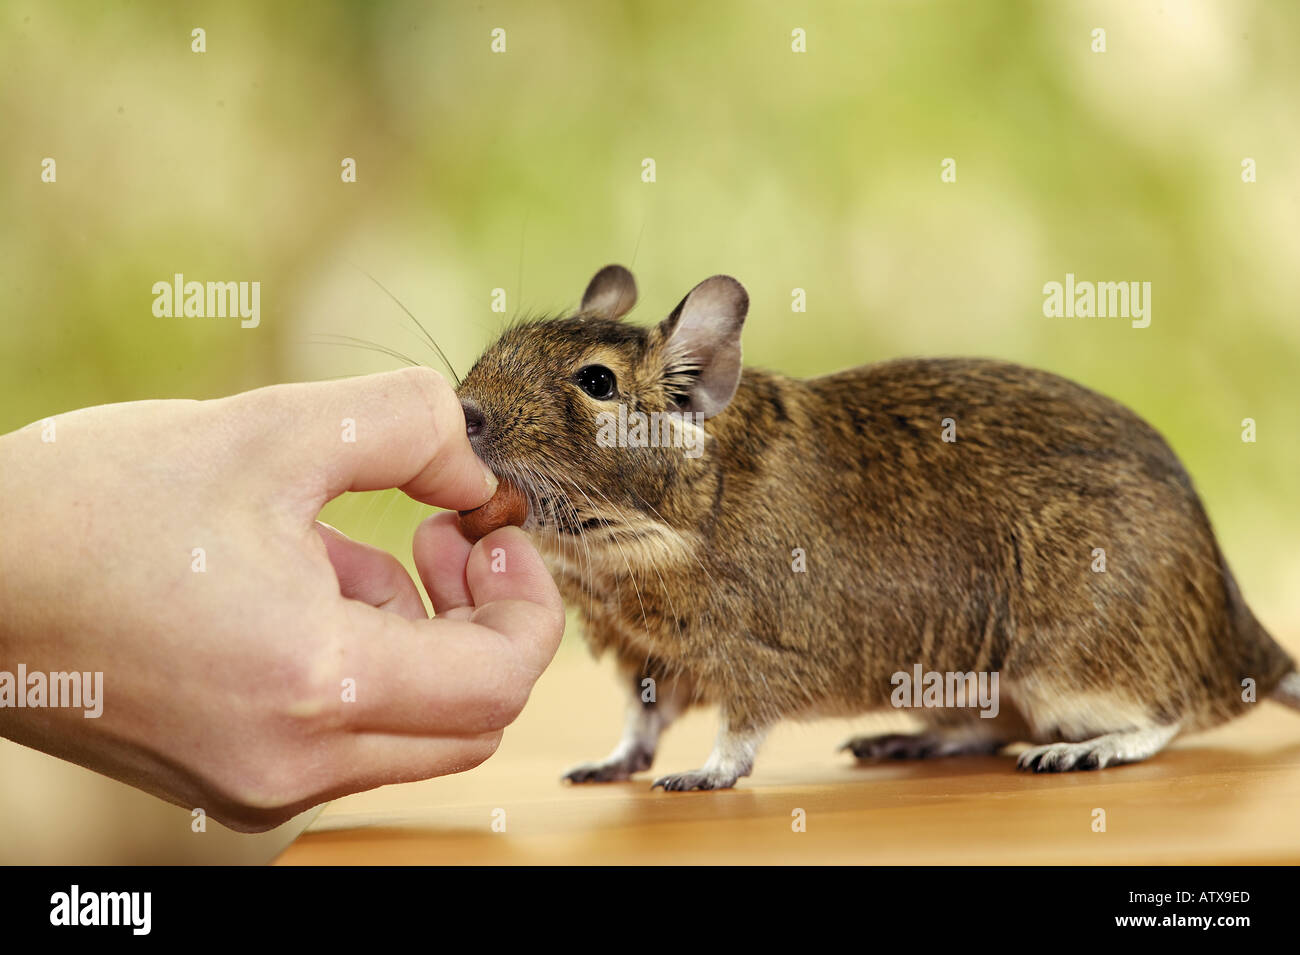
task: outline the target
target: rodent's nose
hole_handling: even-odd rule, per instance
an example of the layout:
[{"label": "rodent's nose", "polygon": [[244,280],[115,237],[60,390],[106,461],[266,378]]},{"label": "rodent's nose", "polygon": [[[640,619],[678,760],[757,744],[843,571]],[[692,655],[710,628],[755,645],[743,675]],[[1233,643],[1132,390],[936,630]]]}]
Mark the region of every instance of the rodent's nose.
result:
[{"label": "rodent's nose", "polygon": [[482,431],[486,423],[482,413],[472,401],[463,398],[461,403],[466,423],[467,433],[471,438]]}]

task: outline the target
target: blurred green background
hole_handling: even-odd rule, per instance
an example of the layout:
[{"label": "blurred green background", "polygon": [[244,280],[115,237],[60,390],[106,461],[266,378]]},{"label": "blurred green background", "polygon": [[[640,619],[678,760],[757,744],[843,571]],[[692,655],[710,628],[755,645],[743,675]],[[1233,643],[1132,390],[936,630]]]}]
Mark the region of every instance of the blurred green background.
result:
[{"label": "blurred green background", "polygon": [[[1285,2],[692,3],[74,3],[0,2],[0,284],[2,288],[0,432],[75,406],[152,397],[209,397],[276,382],[370,372],[399,364],[369,351],[310,343],[321,334],[353,334],[432,363],[401,311],[364,273],[371,273],[432,330],[462,373],[509,315],[570,307],[595,269],[614,260],[633,267],[643,292],[634,320],[655,321],[703,276],[727,271],[751,291],[746,360],[803,376],[906,354],[983,354],[1034,364],[1071,377],[1128,403],[1164,432],[1199,484],[1228,556],[1262,620],[1294,647],[1300,626],[1295,376],[1300,340],[1294,292],[1300,188],[1300,6]],[[1138,331],[1122,320],[1044,318],[1042,286],[1069,273],[1091,280],[1152,282],[1152,326]],[[152,316],[152,284],[179,272],[194,280],[261,281],[262,323]],[[407,558],[411,530],[427,509],[389,492],[333,503],[328,519]],[[1258,443],[1240,441],[1242,418],[1258,421]],[[57,183],[40,181],[42,158],[57,160]],[[792,288],[806,289],[807,313],[791,313]],[[343,158],[356,158],[358,182],[340,181]],[[1244,157],[1257,160],[1258,183],[1241,182]],[[491,311],[494,288],[506,289],[508,315]],[[940,182],[944,158],[957,160],[957,182]],[[192,28],[206,30],[206,53],[191,52]],[[492,29],[506,30],[506,53],[491,52]],[[807,53],[791,52],[793,29],[806,30]],[[1094,27],[1106,30],[1106,53],[1092,52]],[[656,182],[641,181],[644,158],[656,160]]]}]

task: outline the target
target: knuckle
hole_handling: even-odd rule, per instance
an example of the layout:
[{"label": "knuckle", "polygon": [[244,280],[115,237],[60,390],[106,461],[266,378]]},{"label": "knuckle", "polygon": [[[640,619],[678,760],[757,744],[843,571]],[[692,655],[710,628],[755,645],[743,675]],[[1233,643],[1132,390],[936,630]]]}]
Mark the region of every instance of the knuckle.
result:
[{"label": "knuckle", "polygon": [[285,661],[278,670],[276,682],[279,715],[302,730],[327,731],[339,727],[343,717],[342,647],[325,646]]},{"label": "knuckle", "polygon": [[292,808],[309,797],[308,769],[284,754],[265,754],[262,758],[250,759],[234,769],[224,788],[230,800],[237,808],[237,813],[248,822],[268,820],[282,820],[292,815]]}]

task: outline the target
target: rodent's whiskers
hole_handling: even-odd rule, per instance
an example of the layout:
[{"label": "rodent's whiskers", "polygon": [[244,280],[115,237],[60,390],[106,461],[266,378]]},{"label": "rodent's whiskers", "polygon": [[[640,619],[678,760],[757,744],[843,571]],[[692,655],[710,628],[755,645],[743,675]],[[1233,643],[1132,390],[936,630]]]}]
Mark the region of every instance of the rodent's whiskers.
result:
[{"label": "rodent's whiskers", "polygon": [[[567,547],[566,537],[576,536],[582,544],[586,558],[586,589],[590,601],[594,600],[595,586],[594,563],[584,522],[569,498],[552,475],[542,473],[535,466],[515,464],[513,469],[525,472],[523,484],[531,502],[537,505],[539,492],[546,491],[570,509],[565,515],[569,521],[562,520],[554,499],[544,502],[548,504],[555,534],[562,547]],[[608,538],[618,549],[636,594],[647,636],[650,630],[641,589],[631,562],[615,534]],[[582,488],[560,469],[557,462],[556,473],[582,496],[593,514],[600,515],[600,510]],[[618,575],[614,575],[616,599],[621,603]],[[565,534],[566,523],[571,526],[571,533]]]},{"label": "rodent's whiskers", "polygon": [[[574,555],[585,557],[585,567],[581,561],[575,561],[578,567],[580,576],[584,582],[583,590],[587,593],[588,615],[589,620],[593,613],[595,597],[594,570],[593,560],[586,535],[579,524],[579,538],[583,551],[579,554],[576,543],[574,547]],[[571,543],[562,535],[558,535],[565,552],[565,559],[568,560],[568,549]],[[557,495],[562,492],[554,482],[546,481]],[[546,480],[529,466],[528,471],[540,480]],[[617,595],[618,591],[617,581],[615,581]]]},{"label": "rodent's whiskers", "polygon": [[[519,482],[523,488],[541,524],[558,523],[553,514],[544,514],[543,504],[550,505],[550,510],[554,510],[553,502],[541,500],[539,490],[544,488],[550,496],[562,496],[562,491],[556,483],[543,475],[535,468],[525,463],[517,467],[524,472],[524,480]],[[580,561],[574,561],[584,582],[583,590],[587,592],[588,618],[593,614],[595,596],[593,560],[585,534],[578,522],[578,535],[584,551],[579,554],[575,543],[574,556],[585,556],[585,565]],[[555,535],[564,550],[564,560],[569,562],[568,550],[570,543],[563,534]],[[618,585],[615,579],[616,593]]]},{"label": "rodent's whiskers", "polygon": [[395,302],[420,331],[425,341],[429,344],[436,355],[451,375],[457,388],[460,388],[461,380],[447,356],[423,324],[418,319],[392,292],[370,273],[354,263],[352,267],[363,273],[391,299]]},{"label": "rodent's whiskers", "polygon": [[391,348],[372,341],[351,336],[331,333],[318,333],[315,337],[307,340],[305,344],[322,344],[356,348],[377,352],[399,360],[410,366],[416,366],[420,364],[408,356]]}]

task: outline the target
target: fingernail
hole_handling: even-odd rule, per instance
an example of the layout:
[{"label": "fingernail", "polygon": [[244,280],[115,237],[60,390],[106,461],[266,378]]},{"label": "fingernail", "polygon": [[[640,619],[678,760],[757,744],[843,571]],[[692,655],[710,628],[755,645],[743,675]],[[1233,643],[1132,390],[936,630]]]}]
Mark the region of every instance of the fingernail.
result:
[{"label": "fingernail", "polygon": [[486,485],[495,493],[495,491],[499,484],[499,479],[491,469],[480,460],[480,464],[483,470]]}]

